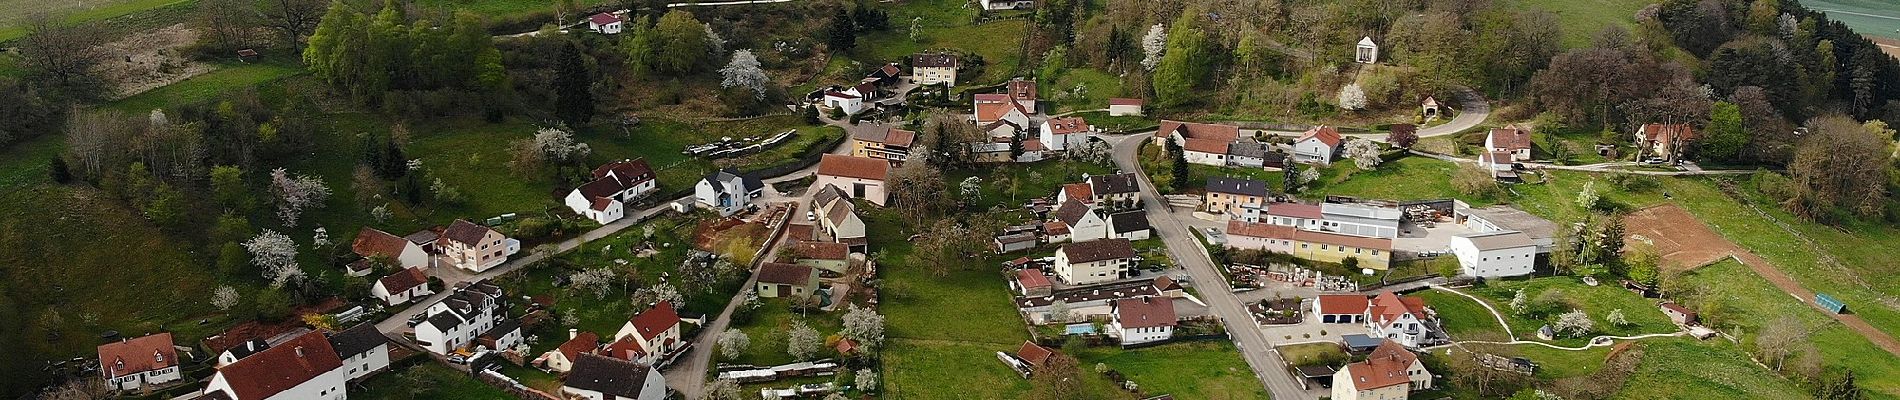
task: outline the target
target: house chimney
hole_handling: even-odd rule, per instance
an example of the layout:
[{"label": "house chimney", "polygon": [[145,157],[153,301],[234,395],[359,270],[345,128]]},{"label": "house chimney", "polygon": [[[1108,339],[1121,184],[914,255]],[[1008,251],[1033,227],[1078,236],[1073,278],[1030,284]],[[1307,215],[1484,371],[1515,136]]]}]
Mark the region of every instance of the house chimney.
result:
[{"label": "house chimney", "polygon": [[569,339],[571,340],[576,338],[578,334],[578,329],[576,328],[570,328],[568,331],[569,335]]}]

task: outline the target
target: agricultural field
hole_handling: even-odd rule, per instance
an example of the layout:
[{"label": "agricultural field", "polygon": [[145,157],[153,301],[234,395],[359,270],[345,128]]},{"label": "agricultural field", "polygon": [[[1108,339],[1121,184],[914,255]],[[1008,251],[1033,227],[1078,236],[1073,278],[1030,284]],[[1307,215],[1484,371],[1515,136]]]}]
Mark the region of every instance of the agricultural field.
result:
[{"label": "agricultural field", "polygon": [[1724,261],[1683,274],[1678,278],[1685,289],[1683,301],[1713,319],[1709,323],[1725,332],[1738,332],[1751,337],[1767,325],[1788,322],[1797,323],[1806,327],[1807,333],[1803,340],[1816,348],[1827,370],[1845,369],[1854,371],[1862,386],[1889,396],[1900,396],[1900,361],[1812,307],[1787,296],[1743,265],[1734,261]]},{"label": "agricultural field", "polygon": [[1843,23],[1856,32],[1863,35],[1900,41],[1900,32],[1895,29],[1900,23],[1900,10],[1896,10],[1893,3],[1880,0],[1799,0],[1803,6],[1825,13],[1829,18]]},{"label": "agricultural field", "polygon": [[0,0],[0,42],[8,42],[24,36],[28,33],[28,23],[33,14],[43,12],[56,18],[56,22],[68,24],[93,23],[162,8],[194,7],[197,0],[105,0],[93,2],[74,1],[22,0]]}]

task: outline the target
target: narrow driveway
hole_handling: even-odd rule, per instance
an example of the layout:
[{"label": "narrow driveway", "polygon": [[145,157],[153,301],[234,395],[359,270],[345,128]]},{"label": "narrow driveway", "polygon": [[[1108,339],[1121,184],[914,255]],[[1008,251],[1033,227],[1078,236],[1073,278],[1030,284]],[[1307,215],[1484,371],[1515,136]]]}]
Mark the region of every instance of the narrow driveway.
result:
[{"label": "narrow driveway", "polygon": [[1136,134],[1107,138],[1114,145],[1113,160],[1123,172],[1134,172],[1146,197],[1143,202],[1152,224],[1170,252],[1192,278],[1212,314],[1221,317],[1244,359],[1274,399],[1313,399],[1319,396],[1302,389],[1295,379],[1283,370],[1284,362],[1263,333],[1255,327],[1250,315],[1217,268],[1205,249],[1191,233],[1188,226],[1174,217],[1146,174],[1142,172],[1137,157],[1137,151],[1142,141],[1152,135]]}]

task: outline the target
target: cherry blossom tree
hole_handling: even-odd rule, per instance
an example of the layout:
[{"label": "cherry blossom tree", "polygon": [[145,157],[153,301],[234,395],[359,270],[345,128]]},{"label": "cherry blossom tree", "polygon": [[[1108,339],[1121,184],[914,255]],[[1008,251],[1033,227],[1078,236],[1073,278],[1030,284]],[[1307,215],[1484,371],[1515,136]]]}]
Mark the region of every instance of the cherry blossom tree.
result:
[{"label": "cherry blossom tree", "polygon": [[761,64],[750,49],[742,49],[734,52],[728,65],[719,70],[723,77],[721,84],[722,88],[743,87],[753,91],[755,100],[762,100],[765,96],[770,79],[761,67]]},{"label": "cherry blossom tree", "polygon": [[1358,84],[1348,84],[1341,88],[1338,94],[1338,106],[1342,109],[1353,111],[1364,109],[1367,105],[1368,101],[1366,94]]},{"label": "cherry blossom tree", "polygon": [[671,284],[665,282],[661,282],[656,284],[641,288],[635,291],[633,298],[636,304],[656,304],[662,301],[670,302],[676,308],[681,308],[685,307],[685,299],[678,289]]},{"label": "cherry blossom tree", "polygon": [[802,361],[811,359],[823,346],[823,340],[821,334],[801,320],[794,321],[787,335],[787,352],[798,360]]},{"label": "cherry blossom tree", "polygon": [[877,348],[885,338],[884,331],[884,317],[868,307],[860,307],[852,305],[843,317],[843,335],[856,341],[867,348]]},{"label": "cherry blossom tree", "polygon": [[600,299],[604,299],[612,289],[617,274],[609,267],[598,267],[583,270],[571,276],[572,283],[575,288],[590,292]]},{"label": "cherry blossom tree", "polygon": [[875,370],[867,368],[856,371],[854,380],[859,391],[868,392],[876,392],[879,381],[879,376]]},{"label": "cherry blossom tree", "polygon": [[717,339],[717,345],[720,353],[728,359],[735,359],[742,355],[751,344],[749,336],[742,331],[735,328],[729,328],[720,334]]},{"label": "cherry blossom tree", "polygon": [[227,311],[231,308],[236,305],[239,300],[239,294],[236,289],[228,285],[222,285],[213,291],[211,304],[222,311]]},{"label": "cherry blossom tree", "polygon": [[252,263],[262,269],[263,276],[270,281],[273,288],[283,287],[288,283],[304,278],[304,273],[296,262],[297,246],[291,238],[281,233],[266,229],[256,236],[242,244],[252,254]]},{"label": "cherry blossom tree", "polygon": [[1356,166],[1363,170],[1369,170],[1376,169],[1383,161],[1380,155],[1381,149],[1378,144],[1370,140],[1360,139],[1356,138],[1349,141],[1346,145],[1346,153],[1354,162]]},{"label": "cherry blossom tree", "polygon": [[1570,337],[1581,337],[1595,330],[1594,321],[1582,310],[1573,309],[1572,311],[1559,315],[1556,321],[1552,322],[1552,328],[1561,334]]},{"label": "cherry blossom tree", "polygon": [[1158,66],[1166,49],[1167,35],[1165,24],[1157,23],[1151,27],[1142,39],[1141,44],[1144,51],[1145,58],[1140,62],[1145,70],[1152,71]]},{"label": "cherry blossom tree", "polygon": [[277,206],[277,214],[286,226],[296,226],[299,218],[304,210],[312,205],[322,204],[331,195],[331,191],[319,177],[299,174],[293,178],[283,167],[273,170],[271,177],[272,181],[271,189]]}]

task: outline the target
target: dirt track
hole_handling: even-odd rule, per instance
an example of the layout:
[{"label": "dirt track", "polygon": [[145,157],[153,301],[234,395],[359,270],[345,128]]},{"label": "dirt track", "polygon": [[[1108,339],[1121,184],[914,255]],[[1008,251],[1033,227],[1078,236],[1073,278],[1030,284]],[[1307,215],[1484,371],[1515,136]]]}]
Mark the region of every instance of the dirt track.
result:
[{"label": "dirt track", "polygon": [[[1623,219],[1626,229],[1625,248],[1641,243],[1654,244],[1663,259],[1664,268],[1676,271],[1686,271],[1732,257],[1781,290],[1813,306],[1814,293],[1801,286],[1792,278],[1773,266],[1770,262],[1736,245],[1712,230],[1688,212],[1672,204],[1665,204],[1634,211]],[[1900,341],[1890,335],[1875,328],[1856,315],[1850,314],[1838,314],[1820,310],[1888,352],[1900,357]]]}]

